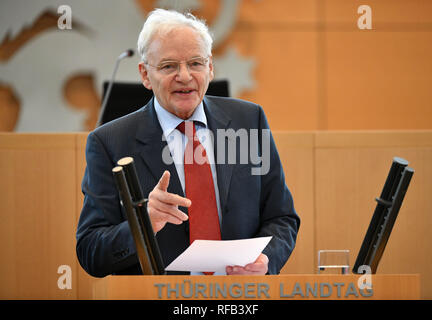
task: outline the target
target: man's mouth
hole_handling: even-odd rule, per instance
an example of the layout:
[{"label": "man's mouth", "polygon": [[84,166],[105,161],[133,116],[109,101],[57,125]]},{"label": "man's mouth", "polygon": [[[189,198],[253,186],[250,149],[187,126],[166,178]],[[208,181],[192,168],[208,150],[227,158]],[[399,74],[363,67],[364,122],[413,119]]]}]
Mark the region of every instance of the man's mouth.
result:
[{"label": "man's mouth", "polygon": [[187,95],[192,93],[192,92],[196,90],[190,89],[181,89],[179,90],[175,90],[174,93],[183,95]]}]

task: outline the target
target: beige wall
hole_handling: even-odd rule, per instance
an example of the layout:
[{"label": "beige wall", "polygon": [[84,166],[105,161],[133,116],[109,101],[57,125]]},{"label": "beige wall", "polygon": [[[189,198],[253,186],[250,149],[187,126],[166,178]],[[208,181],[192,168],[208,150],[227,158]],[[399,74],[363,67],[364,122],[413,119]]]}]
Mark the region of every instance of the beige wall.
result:
[{"label": "beige wall", "polygon": [[[257,62],[254,74],[257,84],[255,89],[244,93],[241,97],[262,104],[273,130],[351,130],[376,129],[432,129],[432,92],[429,87],[432,77],[432,2],[425,0],[372,0],[368,1],[346,0],[274,0],[270,1],[241,1],[238,21],[231,36],[217,52],[221,52],[230,45],[235,45],[244,56],[253,56]],[[368,4],[372,10],[372,30],[358,30],[357,19],[361,16],[357,12],[358,6]]]},{"label": "beige wall", "polygon": [[[286,174],[286,181],[293,194],[296,208],[302,220],[296,249],[281,273],[294,273],[311,274],[316,272],[317,249],[349,249],[351,267],[354,262],[375,206],[374,198],[379,196],[393,157],[398,156],[406,158],[416,170],[377,273],[420,273],[422,297],[432,299],[432,277],[430,273],[432,266],[432,239],[430,234],[432,203],[430,196],[432,188],[432,131],[380,131],[346,132],[275,132],[275,138]],[[85,166],[84,151],[87,133],[71,134],[0,134],[0,166],[4,174],[0,182],[0,235],[2,263],[0,267],[0,298],[80,299],[91,298],[95,279],[87,275],[80,267],[75,255],[75,233],[83,198],[79,188]],[[61,265],[69,265],[72,269],[72,290],[59,290],[57,286],[57,268]]]},{"label": "beige wall", "polygon": [[[432,78],[432,3],[428,0],[283,0],[262,1],[240,0],[235,24],[229,36],[218,46],[214,48],[214,56],[222,56],[229,47],[233,47],[244,57],[255,61],[253,75],[256,85],[253,89],[243,92],[239,97],[262,104],[273,130],[353,130],[376,129],[432,129],[432,91],[430,85]],[[87,109],[89,116],[84,127],[91,131],[96,122],[100,99],[93,86],[91,70],[85,70],[64,84],[64,96],[71,108]],[[49,29],[57,26],[57,16],[46,12],[14,39],[5,39],[0,45],[0,63],[6,63],[18,50],[25,49],[25,44]],[[19,96],[7,84],[0,84],[0,131],[12,131],[19,116]],[[221,1],[201,0],[202,8],[195,13],[212,24],[221,9]],[[372,10],[372,30],[361,30],[357,29],[358,6],[368,4]],[[156,1],[136,0],[142,9],[143,16],[156,5]]]}]

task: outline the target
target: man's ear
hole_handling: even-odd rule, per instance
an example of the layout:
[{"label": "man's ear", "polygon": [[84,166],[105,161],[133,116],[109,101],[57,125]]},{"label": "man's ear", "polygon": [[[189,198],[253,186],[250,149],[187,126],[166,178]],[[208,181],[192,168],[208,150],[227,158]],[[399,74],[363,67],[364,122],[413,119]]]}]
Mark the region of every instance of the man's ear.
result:
[{"label": "man's ear", "polygon": [[146,70],[145,64],[144,62],[140,62],[138,65],[139,71],[143,85],[149,90],[153,90],[152,89],[151,83],[149,78],[147,68]]}]

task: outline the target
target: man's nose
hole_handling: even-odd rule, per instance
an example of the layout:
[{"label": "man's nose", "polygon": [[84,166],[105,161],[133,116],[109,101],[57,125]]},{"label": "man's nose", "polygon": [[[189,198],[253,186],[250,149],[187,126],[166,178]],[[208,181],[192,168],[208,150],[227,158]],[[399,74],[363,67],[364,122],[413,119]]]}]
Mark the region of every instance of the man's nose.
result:
[{"label": "man's nose", "polygon": [[177,74],[177,80],[181,82],[186,82],[191,80],[191,74],[186,63],[180,63],[178,69],[179,67]]}]

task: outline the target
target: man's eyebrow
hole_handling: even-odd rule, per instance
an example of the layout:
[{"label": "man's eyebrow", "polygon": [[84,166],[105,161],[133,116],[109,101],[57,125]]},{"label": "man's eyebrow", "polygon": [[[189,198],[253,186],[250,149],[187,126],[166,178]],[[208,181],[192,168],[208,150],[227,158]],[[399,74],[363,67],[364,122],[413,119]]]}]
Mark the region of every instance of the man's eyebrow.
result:
[{"label": "man's eyebrow", "polygon": [[[164,59],[162,59],[159,63],[159,64],[167,62],[177,62],[181,61],[179,60],[168,58]],[[196,56],[192,56],[194,57],[189,58],[186,60],[185,61],[193,60],[194,59],[203,58],[202,56],[198,55]]]},{"label": "man's eyebrow", "polygon": [[158,63],[171,62],[177,62],[177,60],[173,59],[163,59]]}]

